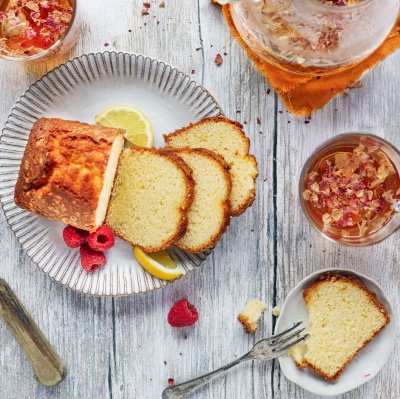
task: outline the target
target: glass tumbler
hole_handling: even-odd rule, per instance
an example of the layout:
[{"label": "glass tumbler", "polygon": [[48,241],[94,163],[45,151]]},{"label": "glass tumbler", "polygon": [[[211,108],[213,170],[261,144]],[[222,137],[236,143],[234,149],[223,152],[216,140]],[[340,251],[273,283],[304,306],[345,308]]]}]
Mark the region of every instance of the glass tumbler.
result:
[{"label": "glass tumbler", "polygon": [[400,151],[390,143],[382,138],[368,133],[345,133],[334,137],[320,145],[307,160],[303,167],[299,181],[299,194],[300,204],[305,216],[314,228],[325,237],[332,241],[342,244],[361,246],[375,244],[385,239],[395,232],[400,228]]},{"label": "glass tumbler", "polygon": [[350,67],[360,62],[378,48],[388,35],[395,23],[398,16],[400,0],[274,0],[244,1],[232,0],[231,12],[234,23],[240,35],[253,51],[268,62],[285,70],[300,74],[330,74]]},{"label": "glass tumbler", "polygon": [[[75,44],[80,34],[82,22],[82,19],[80,6],[81,0],[66,0],[72,11],[71,19],[67,28],[60,38],[53,43],[49,48],[34,54],[8,54],[0,49],[0,58],[11,61],[27,64],[51,60],[68,52]],[[0,0],[0,11],[5,9],[10,0]]]}]

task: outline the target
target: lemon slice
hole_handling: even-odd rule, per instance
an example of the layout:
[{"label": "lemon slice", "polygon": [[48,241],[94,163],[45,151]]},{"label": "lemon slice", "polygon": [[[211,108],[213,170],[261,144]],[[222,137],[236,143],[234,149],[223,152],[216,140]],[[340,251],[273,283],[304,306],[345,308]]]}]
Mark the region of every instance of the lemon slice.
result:
[{"label": "lemon slice", "polygon": [[182,275],[182,271],[178,269],[177,265],[170,257],[166,251],[160,251],[153,253],[146,253],[141,249],[137,245],[134,248],[134,253],[136,258],[143,268],[153,276],[163,280],[169,280],[174,279]]},{"label": "lemon slice", "polygon": [[145,114],[138,108],[128,105],[121,104],[109,107],[105,109],[97,115],[95,117],[96,122],[103,126],[117,128],[125,130],[125,137],[129,142],[138,146],[147,147],[152,147],[154,139],[153,129],[151,123]]}]

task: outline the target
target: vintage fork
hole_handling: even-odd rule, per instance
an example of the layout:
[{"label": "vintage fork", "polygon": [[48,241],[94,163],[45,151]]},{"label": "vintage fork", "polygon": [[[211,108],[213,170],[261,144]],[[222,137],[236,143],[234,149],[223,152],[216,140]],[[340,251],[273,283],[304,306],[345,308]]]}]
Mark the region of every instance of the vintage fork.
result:
[{"label": "vintage fork", "polygon": [[295,329],[303,323],[301,321],[296,323],[290,328],[280,333],[265,339],[258,341],[248,353],[234,361],[214,371],[184,383],[165,389],[162,394],[162,399],[183,399],[202,386],[206,384],[232,367],[244,361],[253,359],[268,360],[278,357],[290,348],[303,340],[307,337],[307,334],[300,335],[306,328]]}]

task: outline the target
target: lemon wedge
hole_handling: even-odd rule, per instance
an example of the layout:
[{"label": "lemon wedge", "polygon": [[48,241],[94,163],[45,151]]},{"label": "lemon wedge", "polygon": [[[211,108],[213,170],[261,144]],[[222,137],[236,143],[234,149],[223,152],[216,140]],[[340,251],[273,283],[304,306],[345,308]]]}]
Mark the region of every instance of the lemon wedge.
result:
[{"label": "lemon wedge", "polygon": [[138,246],[134,246],[134,253],[136,258],[143,268],[153,276],[163,280],[169,280],[174,279],[182,275],[182,271],[178,268],[176,263],[172,260],[166,251],[160,251],[152,253],[146,253],[141,249]]},{"label": "lemon wedge", "polygon": [[122,104],[109,107],[105,109],[97,115],[95,117],[96,122],[103,126],[117,128],[125,130],[125,137],[129,142],[138,146],[147,147],[152,147],[154,139],[153,129],[151,123],[145,114],[139,109],[130,105],[126,105]]}]

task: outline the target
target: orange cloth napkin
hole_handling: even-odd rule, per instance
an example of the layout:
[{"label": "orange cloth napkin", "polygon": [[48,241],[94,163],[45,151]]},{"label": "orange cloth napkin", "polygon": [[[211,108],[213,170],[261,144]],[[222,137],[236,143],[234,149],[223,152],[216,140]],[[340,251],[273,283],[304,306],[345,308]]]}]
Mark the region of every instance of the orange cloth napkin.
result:
[{"label": "orange cloth napkin", "polygon": [[400,45],[400,18],[382,45],[373,53],[367,58],[360,63],[344,71],[329,75],[324,76],[310,75],[300,75],[285,71],[265,61],[252,51],[242,39],[234,25],[228,4],[223,7],[223,13],[233,36],[245,50],[256,66],[269,81],[272,86],[280,96],[287,109],[296,116],[311,116],[312,112],[322,107],[338,94],[342,93],[356,82],[364,72],[372,68],[387,56],[396,50]]}]

